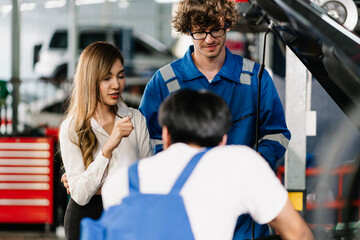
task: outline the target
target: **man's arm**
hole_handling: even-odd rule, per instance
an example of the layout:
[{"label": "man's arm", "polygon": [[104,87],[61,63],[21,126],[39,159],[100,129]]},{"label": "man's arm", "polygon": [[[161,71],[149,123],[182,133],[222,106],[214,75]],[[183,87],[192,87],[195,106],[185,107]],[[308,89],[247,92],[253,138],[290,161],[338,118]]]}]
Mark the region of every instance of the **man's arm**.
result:
[{"label": "man's arm", "polygon": [[102,199],[104,210],[108,210],[111,207],[117,205],[121,203],[123,198],[129,195],[129,190],[128,171],[128,167],[124,167],[126,168],[120,168],[115,171],[104,183],[102,187]]},{"label": "man's arm", "polygon": [[[259,154],[252,150],[247,153],[244,148],[243,151],[242,156],[246,156],[246,159],[251,159],[251,161],[246,161],[246,165],[240,162],[243,166],[242,176],[248,180],[241,192],[244,196],[242,204],[248,209],[248,211],[255,221],[261,224],[267,223],[272,227],[281,235],[282,239],[301,240],[313,240],[312,234],[309,228],[298,212],[293,207],[290,201],[286,190],[264,159],[259,156]],[[234,156],[240,155],[239,153]]]},{"label": "man's arm", "polygon": [[169,93],[167,90],[166,86],[159,71],[157,71],[147,84],[143,94],[141,102],[139,108],[140,112],[145,116],[146,121],[150,136],[150,141],[154,150],[154,154],[162,150],[162,142],[161,138],[162,130],[158,123],[158,112],[160,105],[163,100]]},{"label": "man's arm", "polygon": [[313,235],[311,231],[305,222],[300,215],[293,207],[289,199],[287,201],[284,207],[275,219],[274,219],[268,224],[281,235],[282,239],[301,240],[314,240]]},{"label": "man's arm", "polygon": [[261,87],[261,99],[260,122],[260,137],[259,141],[258,150],[263,157],[267,160],[273,170],[275,169],[276,165],[276,161],[282,157],[287,149],[291,136],[290,132],[287,128],[285,118],[283,107],[274,84],[268,72],[264,70]]}]

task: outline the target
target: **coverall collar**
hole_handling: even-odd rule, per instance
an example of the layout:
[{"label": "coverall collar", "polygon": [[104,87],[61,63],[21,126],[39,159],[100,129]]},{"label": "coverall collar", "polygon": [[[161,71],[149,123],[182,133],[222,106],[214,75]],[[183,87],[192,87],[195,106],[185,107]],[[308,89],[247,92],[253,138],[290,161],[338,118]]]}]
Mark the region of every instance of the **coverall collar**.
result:
[{"label": "coverall collar", "polygon": [[[234,55],[229,51],[227,47],[225,47],[226,53],[225,61],[222,67],[215,77],[214,77],[213,81],[217,81],[221,78],[225,78],[234,82],[239,83],[240,71],[240,66],[237,61]],[[195,46],[191,45],[188,50],[185,54],[181,66],[184,71],[182,71],[184,81],[188,81],[196,79],[204,76],[197,68],[193,60],[191,55],[194,51],[194,47]]]}]

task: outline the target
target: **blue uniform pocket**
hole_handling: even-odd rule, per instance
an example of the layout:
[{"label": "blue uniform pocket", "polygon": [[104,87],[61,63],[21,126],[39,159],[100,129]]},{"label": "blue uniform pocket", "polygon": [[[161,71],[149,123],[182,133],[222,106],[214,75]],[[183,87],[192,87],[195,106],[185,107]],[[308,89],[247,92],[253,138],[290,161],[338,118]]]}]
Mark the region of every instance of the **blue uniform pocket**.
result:
[{"label": "blue uniform pocket", "polygon": [[245,119],[246,118],[250,117],[251,116],[255,114],[253,113],[251,113],[245,116],[241,117],[238,119],[234,121],[232,121],[232,125],[234,125],[238,122]]},{"label": "blue uniform pocket", "polygon": [[243,145],[252,146],[255,138],[255,119],[256,115],[254,110],[251,106],[244,109],[236,114],[232,114],[232,124],[230,130],[228,134],[228,144],[239,144]]},{"label": "blue uniform pocket", "polygon": [[255,116],[255,114],[254,110],[252,106],[249,106],[236,113],[232,113],[232,127],[238,124],[239,124],[239,122],[246,119],[247,118]]}]

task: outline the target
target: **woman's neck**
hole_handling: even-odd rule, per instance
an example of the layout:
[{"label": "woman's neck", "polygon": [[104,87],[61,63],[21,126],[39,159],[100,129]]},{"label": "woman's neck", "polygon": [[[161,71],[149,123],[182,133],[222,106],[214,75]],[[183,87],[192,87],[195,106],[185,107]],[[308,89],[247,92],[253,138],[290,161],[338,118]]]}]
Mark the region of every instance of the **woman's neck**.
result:
[{"label": "woman's neck", "polygon": [[99,103],[98,104],[95,111],[94,118],[103,129],[110,135],[112,131],[115,121],[116,115],[111,107],[102,105],[103,104]]}]

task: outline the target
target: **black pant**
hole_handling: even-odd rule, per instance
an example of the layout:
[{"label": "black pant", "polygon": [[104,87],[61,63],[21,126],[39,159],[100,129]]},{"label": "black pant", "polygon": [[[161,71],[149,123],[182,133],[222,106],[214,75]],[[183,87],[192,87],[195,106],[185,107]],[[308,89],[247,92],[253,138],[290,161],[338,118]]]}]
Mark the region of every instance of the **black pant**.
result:
[{"label": "black pant", "polygon": [[80,236],[80,221],[85,217],[89,217],[93,219],[99,219],[102,213],[103,209],[102,200],[101,195],[94,195],[89,202],[89,203],[84,206],[78,205],[72,198],[69,200],[65,214],[64,221],[65,236],[66,240],[79,240]]}]

